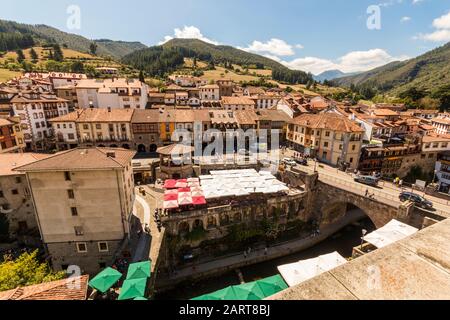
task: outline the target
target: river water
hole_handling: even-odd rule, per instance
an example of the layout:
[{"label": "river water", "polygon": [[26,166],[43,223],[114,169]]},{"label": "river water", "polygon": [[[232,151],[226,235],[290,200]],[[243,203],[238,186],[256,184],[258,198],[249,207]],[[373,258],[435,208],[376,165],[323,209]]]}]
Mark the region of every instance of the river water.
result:
[{"label": "river water", "polygon": [[[250,282],[278,274],[277,266],[292,263],[330,253],[336,251],[344,257],[348,258],[352,256],[352,250],[361,243],[361,239],[362,229],[366,229],[369,232],[375,231],[375,227],[369,218],[365,218],[357,223],[350,225],[321,243],[309,249],[276,259],[249,266],[241,269],[245,282]],[[157,294],[156,293],[155,300],[187,300],[198,296],[216,291],[232,285],[239,285],[240,281],[235,271],[215,278],[203,279],[196,282],[185,283],[178,285],[175,289]]]}]

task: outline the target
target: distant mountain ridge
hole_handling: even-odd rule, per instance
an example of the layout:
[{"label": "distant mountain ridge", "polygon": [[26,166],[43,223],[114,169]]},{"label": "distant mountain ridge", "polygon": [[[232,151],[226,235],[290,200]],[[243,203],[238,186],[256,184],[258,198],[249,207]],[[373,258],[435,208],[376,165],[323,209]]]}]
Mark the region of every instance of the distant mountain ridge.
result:
[{"label": "distant mountain ridge", "polygon": [[70,49],[82,52],[89,52],[91,43],[94,42],[97,44],[97,55],[110,56],[118,59],[134,51],[147,48],[143,43],[137,42],[114,41],[106,39],[96,40],[90,40],[82,36],[64,32],[49,26],[41,24],[37,25],[23,24],[11,21],[0,20],[0,49],[5,51],[18,49],[16,48],[8,48],[8,45],[14,45],[15,41],[10,39],[20,39],[25,38],[24,46],[18,45],[18,48],[24,48],[29,47],[30,39],[37,45],[41,45],[47,43],[56,43],[60,45],[65,45]]},{"label": "distant mountain ridge", "polygon": [[325,81],[326,80],[331,80],[354,75],[359,73],[345,73],[339,70],[329,70],[324,72],[323,72],[318,75],[314,76],[314,80],[321,82]]},{"label": "distant mountain ridge", "polygon": [[333,80],[334,85],[349,87],[352,85],[359,86],[369,86],[383,92],[388,92],[394,95],[398,95],[410,89],[419,90],[430,93],[436,88],[446,87],[450,85],[450,43],[449,43],[410,60],[399,62],[393,62],[383,66],[352,76],[347,76]]}]

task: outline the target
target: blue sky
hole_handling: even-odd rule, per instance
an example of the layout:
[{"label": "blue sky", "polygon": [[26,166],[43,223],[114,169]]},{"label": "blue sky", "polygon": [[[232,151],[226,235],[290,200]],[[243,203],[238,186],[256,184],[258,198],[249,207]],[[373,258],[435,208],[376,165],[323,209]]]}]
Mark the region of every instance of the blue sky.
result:
[{"label": "blue sky", "polygon": [[[172,37],[196,37],[210,42],[231,45],[253,52],[271,57],[294,69],[301,69],[315,73],[336,68],[346,72],[366,70],[393,61],[414,57],[450,41],[450,0],[260,0],[229,0],[225,1],[203,0],[189,0],[151,1],[133,0],[123,1],[113,0],[21,0],[2,3],[0,18],[26,23],[46,24],[68,32],[76,33],[92,39],[107,38],[115,40],[140,41],[147,45],[157,44]],[[69,15],[66,11],[70,5],[77,5],[80,10],[80,29],[68,29],[67,22]],[[366,12],[370,5],[377,5],[380,10],[380,29],[369,30],[367,20],[372,16]]]}]

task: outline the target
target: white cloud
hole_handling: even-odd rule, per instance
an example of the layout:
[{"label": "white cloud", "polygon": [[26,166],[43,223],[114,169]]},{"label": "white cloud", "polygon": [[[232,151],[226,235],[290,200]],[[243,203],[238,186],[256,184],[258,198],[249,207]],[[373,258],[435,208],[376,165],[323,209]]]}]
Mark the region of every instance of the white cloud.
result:
[{"label": "white cloud", "polygon": [[425,34],[420,34],[412,38],[415,39],[419,39],[427,41],[437,42],[441,42],[450,41],[450,12],[438,18],[434,19],[432,26],[437,30],[433,32]]},{"label": "white cloud", "polygon": [[210,39],[204,36],[198,28],[194,26],[184,26],[183,29],[177,28],[174,29],[174,35],[172,36],[165,36],[163,41],[162,41],[157,44],[161,45],[175,38],[190,39],[198,39],[203,41],[209,43],[216,45],[221,44],[218,42]]},{"label": "white cloud", "polygon": [[450,29],[450,12],[447,14],[435,19],[433,22],[433,26],[437,29]]},{"label": "white cloud", "polygon": [[304,49],[304,46],[300,44],[296,44],[295,47],[299,49]]},{"label": "white cloud", "polygon": [[386,64],[394,61],[405,60],[409,58],[408,56],[403,56],[395,57],[390,55],[389,53],[382,49],[373,49],[366,51],[353,51],[339,58],[334,61],[315,57],[308,57],[296,59],[289,62],[284,61],[283,63],[290,68],[293,69],[306,71],[315,74],[319,74],[325,71],[330,70],[337,69],[343,72],[353,72],[366,71]]},{"label": "white cloud", "polygon": [[401,18],[400,21],[400,22],[405,23],[411,21],[411,17],[405,16]]},{"label": "white cloud", "polygon": [[425,0],[412,0],[412,4],[415,4],[413,5],[418,4],[424,1]]},{"label": "white cloud", "polygon": [[[269,54],[275,56],[291,56],[295,54],[293,46],[280,39],[273,38],[266,42],[255,41],[250,45],[246,48],[239,48],[245,51],[263,54]],[[295,45],[296,48],[299,48],[299,45]]]}]

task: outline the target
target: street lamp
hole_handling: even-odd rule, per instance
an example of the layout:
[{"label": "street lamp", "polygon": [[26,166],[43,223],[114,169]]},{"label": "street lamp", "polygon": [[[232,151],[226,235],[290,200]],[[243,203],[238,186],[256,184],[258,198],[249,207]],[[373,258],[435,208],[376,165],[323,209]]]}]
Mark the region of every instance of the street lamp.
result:
[{"label": "street lamp", "polygon": [[361,245],[361,251],[363,250],[364,238],[367,233],[367,230],[366,229],[362,229]]}]

